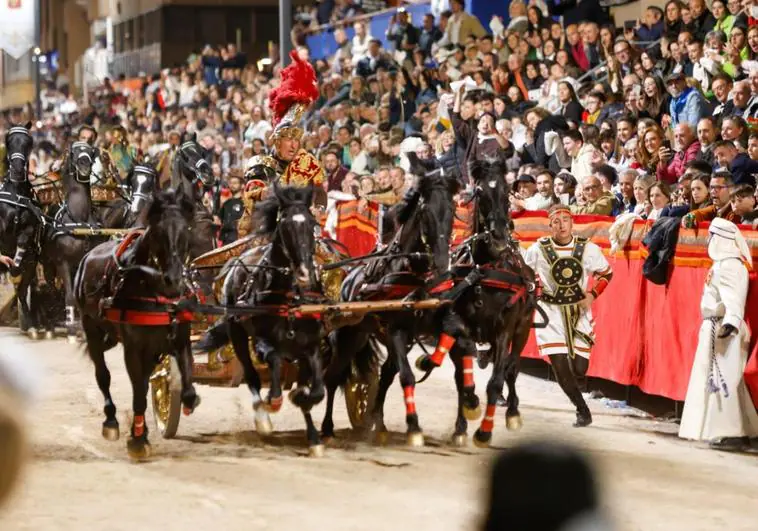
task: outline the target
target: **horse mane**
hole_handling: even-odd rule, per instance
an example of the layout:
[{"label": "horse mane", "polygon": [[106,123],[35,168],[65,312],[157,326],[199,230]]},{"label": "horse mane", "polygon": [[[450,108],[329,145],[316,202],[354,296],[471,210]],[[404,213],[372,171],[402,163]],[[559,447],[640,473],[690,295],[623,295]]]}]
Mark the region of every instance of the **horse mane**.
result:
[{"label": "horse mane", "polygon": [[446,189],[451,196],[457,194],[462,185],[458,179],[459,172],[455,170],[446,172],[439,161],[434,158],[422,160],[414,152],[409,152],[407,156],[410,163],[410,172],[419,177],[415,187],[418,193],[413,195],[410,199],[405,198],[393,208],[398,223],[404,224],[410,219],[418,204],[418,198],[423,197],[428,198],[435,189]]},{"label": "horse mane", "polygon": [[255,233],[264,236],[269,236],[273,234],[277,226],[279,213],[281,209],[291,206],[300,204],[306,207],[310,206],[313,192],[310,187],[306,188],[289,186],[290,187],[276,187],[273,193],[268,197],[262,201],[256,204],[253,217],[253,224],[259,226]]},{"label": "horse mane", "polygon": [[150,225],[159,222],[162,215],[167,208],[171,206],[178,206],[189,222],[191,221],[194,214],[194,205],[190,199],[183,193],[179,190],[169,189],[161,191],[155,194],[148,208],[147,217]]}]

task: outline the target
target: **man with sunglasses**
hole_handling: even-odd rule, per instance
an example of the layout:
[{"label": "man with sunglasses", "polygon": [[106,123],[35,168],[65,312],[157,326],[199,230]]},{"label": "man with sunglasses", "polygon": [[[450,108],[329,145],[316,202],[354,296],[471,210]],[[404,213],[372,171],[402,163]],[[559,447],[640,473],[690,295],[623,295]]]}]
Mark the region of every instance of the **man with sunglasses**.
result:
[{"label": "man with sunglasses", "polygon": [[698,223],[709,222],[716,218],[722,218],[734,222],[739,223],[737,216],[732,212],[730,202],[730,195],[734,186],[734,182],[731,174],[727,171],[720,170],[714,173],[710,181],[709,190],[712,205],[701,209],[695,210],[685,215],[682,219],[682,227],[687,228],[692,228],[696,227]]}]

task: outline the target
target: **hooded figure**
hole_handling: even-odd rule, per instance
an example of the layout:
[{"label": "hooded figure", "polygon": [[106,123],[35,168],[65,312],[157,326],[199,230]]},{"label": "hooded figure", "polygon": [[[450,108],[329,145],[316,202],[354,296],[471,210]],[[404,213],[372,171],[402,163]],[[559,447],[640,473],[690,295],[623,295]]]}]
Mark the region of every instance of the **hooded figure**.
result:
[{"label": "hooded figure", "polygon": [[708,252],[713,264],[708,274],[700,305],[703,318],[680,426],[679,436],[683,438],[706,441],[715,449],[738,451],[749,447],[749,438],[758,436],[758,414],[744,382],[743,375],[749,352],[750,333],[744,322],[744,313],[749,284],[749,272],[752,268],[752,259],[749,246],[735,224],[717,217],[710,225]]}]

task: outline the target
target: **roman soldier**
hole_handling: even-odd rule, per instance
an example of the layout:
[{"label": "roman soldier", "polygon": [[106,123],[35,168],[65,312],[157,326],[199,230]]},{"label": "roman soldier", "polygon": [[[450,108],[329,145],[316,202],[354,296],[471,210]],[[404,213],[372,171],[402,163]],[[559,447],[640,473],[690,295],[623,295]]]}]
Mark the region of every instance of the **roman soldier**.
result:
[{"label": "roman soldier", "polygon": [[[573,219],[569,206],[555,205],[549,210],[549,225],[552,236],[543,238],[529,247],[525,254],[525,261],[539,277],[543,292],[539,304],[549,319],[548,327],[536,329],[536,340],[541,355],[549,357],[558,383],[577,409],[575,427],[582,427],[591,424],[592,416],[580,390],[578,379],[584,379],[588,368],[591,349],[594,344],[594,335],[591,305],[606,288],[612,278],[612,271],[600,248],[585,238],[573,236]],[[591,291],[587,291],[589,276],[594,277],[595,281]]]},{"label": "roman soldier", "polygon": [[314,68],[307,62],[301,59],[294,49],[291,54],[292,63],[281,71],[282,83],[269,93],[269,106],[273,113],[274,130],[271,135],[274,147],[272,160],[277,164],[274,170],[278,174],[281,186],[314,186],[314,204],[325,209],[327,202],[326,193],[323,187],[324,171],[316,157],[299,145],[304,131],[300,123],[306,110],[320,96]]}]

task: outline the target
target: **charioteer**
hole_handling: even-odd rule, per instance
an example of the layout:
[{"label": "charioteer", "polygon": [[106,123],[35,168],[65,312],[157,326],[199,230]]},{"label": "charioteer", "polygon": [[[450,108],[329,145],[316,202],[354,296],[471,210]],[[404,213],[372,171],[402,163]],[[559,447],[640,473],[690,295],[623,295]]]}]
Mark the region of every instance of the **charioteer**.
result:
[{"label": "charioteer", "polygon": [[[612,277],[612,270],[601,250],[596,244],[573,234],[573,219],[569,206],[555,205],[549,210],[549,225],[551,236],[542,238],[527,249],[525,260],[539,277],[543,291],[539,304],[549,319],[548,327],[535,329],[537,343],[541,356],[548,356],[559,384],[576,408],[576,427],[588,426],[592,421],[591,413],[583,397],[578,380],[585,380],[591,350],[595,342],[591,305],[607,287]],[[587,291],[590,276],[594,278],[594,284],[591,290]]]}]

